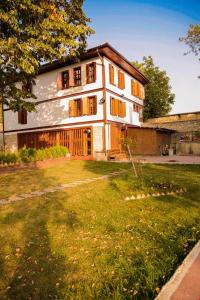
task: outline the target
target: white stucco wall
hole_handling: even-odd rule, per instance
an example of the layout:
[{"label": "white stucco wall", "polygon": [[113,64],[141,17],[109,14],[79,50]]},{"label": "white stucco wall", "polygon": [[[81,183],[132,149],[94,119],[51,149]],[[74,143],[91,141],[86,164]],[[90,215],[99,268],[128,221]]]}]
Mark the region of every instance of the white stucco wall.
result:
[{"label": "white stucco wall", "polygon": [[[48,99],[50,99],[60,97],[67,95],[88,91],[94,89],[101,88],[102,86],[102,67],[101,60],[98,58],[93,58],[95,59],[90,59],[83,62],[77,63],[76,64],[54,70],[37,76],[36,83],[36,84],[33,88],[33,92],[36,96],[38,98],[34,101],[42,101]],[[82,86],[74,87],[68,89],[62,90],[57,90],[57,79],[58,73],[74,68],[78,67],[81,66],[82,78]],[[96,83],[86,84],[86,64],[90,63],[92,62],[96,62]]]},{"label": "white stucco wall", "polygon": [[[106,88],[114,92],[112,93],[107,91],[106,96],[106,101],[107,119],[111,121],[126,123],[133,125],[140,126],[139,115],[139,113],[133,111],[133,103],[136,103],[142,106],[143,106],[143,100],[140,99],[136,97],[131,94],[131,81],[133,78],[127,73],[126,73],[111,61],[109,59],[105,58],[104,60],[105,64],[106,80]],[[118,99],[126,103],[126,116],[125,118],[121,118],[117,116],[112,116],[110,113],[110,98],[112,97]],[[123,89],[118,88],[118,70],[121,70],[125,75],[125,89],[121,90]],[[111,64],[114,66],[115,84],[115,85],[110,84],[109,73],[109,64]],[[116,93],[121,96],[118,96],[113,93]],[[125,99],[128,97],[129,101]]]},{"label": "white stucco wall", "polygon": [[[18,114],[11,111],[6,111],[4,115],[5,121],[5,129],[6,131],[23,129],[34,128],[57,125],[65,124],[70,124],[82,122],[87,122],[101,120],[103,119],[103,106],[100,102],[103,96],[102,91],[99,92],[86,94],[82,96],[74,97],[59,99],[52,101],[43,103],[36,106],[37,112],[28,113],[27,120],[27,124],[18,124]],[[97,114],[95,115],[76,117],[69,117],[69,101],[78,98],[90,96],[94,96],[97,95]]]}]

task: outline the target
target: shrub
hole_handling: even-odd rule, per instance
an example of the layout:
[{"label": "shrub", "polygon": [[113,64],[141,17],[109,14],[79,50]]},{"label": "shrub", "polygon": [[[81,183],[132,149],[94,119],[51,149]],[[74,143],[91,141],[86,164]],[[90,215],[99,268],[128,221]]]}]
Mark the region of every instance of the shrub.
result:
[{"label": "shrub", "polygon": [[18,155],[15,153],[5,153],[1,152],[0,155],[0,165],[5,165],[5,164],[9,165],[12,164],[16,164],[18,161]]},{"label": "shrub", "polygon": [[27,163],[35,161],[36,154],[36,150],[35,149],[23,147],[24,148],[20,149],[19,154],[20,161],[24,163]]},{"label": "shrub", "polygon": [[68,148],[61,146],[54,146],[54,147],[38,149],[38,150],[32,148],[28,148],[24,147],[21,149],[16,153],[6,153],[0,152],[0,165],[11,164],[23,163],[27,163],[37,161],[42,161],[46,159],[62,157],[66,156],[68,152]]}]

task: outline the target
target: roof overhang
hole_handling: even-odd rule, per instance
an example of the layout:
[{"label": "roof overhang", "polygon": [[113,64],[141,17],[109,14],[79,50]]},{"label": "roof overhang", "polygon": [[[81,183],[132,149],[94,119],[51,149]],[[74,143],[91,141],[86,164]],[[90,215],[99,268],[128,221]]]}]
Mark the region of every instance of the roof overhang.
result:
[{"label": "roof overhang", "polygon": [[[105,56],[129,74],[143,84],[147,84],[149,82],[147,78],[130,62],[122,55],[109,44],[105,42],[105,44],[90,49],[83,53],[78,59],[79,61],[83,61],[88,59],[93,58],[100,56]],[[65,61],[55,61],[55,62],[43,65],[40,69],[39,74],[45,73],[62,67],[71,65],[78,62],[72,59],[68,59]]]}]

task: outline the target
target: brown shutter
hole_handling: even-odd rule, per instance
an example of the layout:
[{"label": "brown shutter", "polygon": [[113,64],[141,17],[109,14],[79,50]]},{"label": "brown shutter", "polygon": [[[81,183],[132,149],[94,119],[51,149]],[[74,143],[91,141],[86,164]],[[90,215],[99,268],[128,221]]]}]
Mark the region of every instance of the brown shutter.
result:
[{"label": "brown shutter", "polygon": [[110,100],[110,114],[113,115],[114,115],[114,98],[111,97]]},{"label": "brown shutter", "polygon": [[62,72],[59,72],[57,75],[57,90],[61,90],[63,88],[62,79]]},{"label": "brown shutter", "polygon": [[119,69],[118,71],[118,88],[122,89],[121,88],[121,73]]},{"label": "brown shutter", "polygon": [[122,83],[121,88],[124,89],[125,89],[125,74],[123,73],[121,73],[122,79]]},{"label": "brown shutter", "polygon": [[119,114],[119,100],[115,99],[115,115],[118,116]]},{"label": "brown shutter", "polygon": [[69,117],[75,117],[76,116],[76,112],[75,101],[74,100],[70,100],[69,103]]},{"label": "brown shutter", "polygon": [[86,64],[86,83],[89,84],[90,83],[89,80],[89,64]]},{"label": "brown shutter", "polygon": [[109,68],[110,81],[111,82],[109,83],[114,85],[114,68],[110,63]]},{"label": "brown shutter", "polygon": [[72,67],[69,71],[69,87],[74,87],[74,70]]},{"label": "brown shutter", "polygon": [[94,82],[96,82],[97,75],[96,72],[97,74],[96,66],[96,62],[92,63],[94,64]]},{"label": "brown shutter", "polygon": [[122,102],[122,117],[126,117],[126,103],[124,102]]},{"label": "brown shutter", "polygon": [[111,97],[111,115],[116,116],[118,115],[118,110],[119,112],[118,105],[118,100]]},{"label": "brown shutter", "polygon": [[134,80],[132,78],[131,83],[131,93],[134,97]]},{"label": "brown shutter", "polygon": [[82,99],[82,114],[85,115],[89,115],[89,99],[86,97]]}]

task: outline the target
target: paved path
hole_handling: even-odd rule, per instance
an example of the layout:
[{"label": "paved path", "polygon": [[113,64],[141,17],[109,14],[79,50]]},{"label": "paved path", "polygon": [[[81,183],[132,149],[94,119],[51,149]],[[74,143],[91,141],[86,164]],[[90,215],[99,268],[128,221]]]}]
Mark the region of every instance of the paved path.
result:
[{"label": "paved path", "polygon": [[141,157],[141,161],[144,163],[153,163],[170,164],[200,164],[200,156],[183,156],[176,155],[172,156],[145,156]]},{"label": "paved path", "polygon": [[156,300],[200,300],[200,240],[186,258],[182,264],[177,270],[173,276],[169,281],[162,289],[158,296],[157,296]]},{"label": "paved path", "polygon": [[66,189],[75,187],[80,185],[85,184],[92,182],[94,182],[98,180],[102,180],[107,179],[111,177],[119,175],[125,172],[127,172],[130,170],[119,170],[121,171],[116,171],[105,175],[93,178],[86,179],[82,180],[75,181],[70,183],[63,184],[61,185],[55,186],[41,190],[39,190],[25,194],[18,195],[14,195],[4,199],[0,199],[0,205],[4,205],[27,199],[36,197],[41,196],[48,193],[53,193],[59,191],[65,190]]}]

